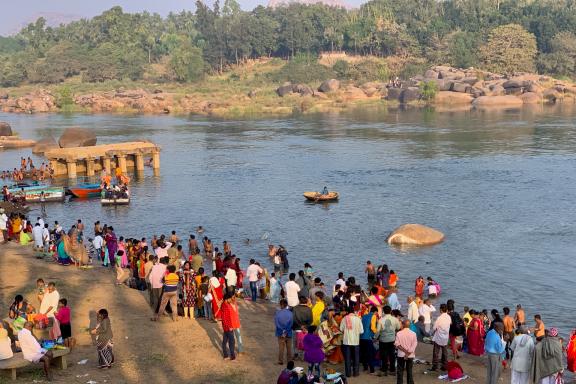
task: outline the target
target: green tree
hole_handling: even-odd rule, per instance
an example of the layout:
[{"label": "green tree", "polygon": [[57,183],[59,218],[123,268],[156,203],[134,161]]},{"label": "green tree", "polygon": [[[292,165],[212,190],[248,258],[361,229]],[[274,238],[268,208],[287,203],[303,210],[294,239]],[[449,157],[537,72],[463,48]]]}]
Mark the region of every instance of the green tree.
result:
[{"label": "green tree", "polygon": [[515,24],[510,24],[502,26],[496,27],[489,33],[488,40],[481,48],[480,53],[483,66],[488,70],[501,73],[512,73],[518,71],[523,71],[527,72],[534,71],[534,62],[537,51],[536,40],[535,36],[519,25]]},{"label": "green tree", "polygon": [[203,76],[205,68],[202,52],[199,48],[194,47],[189,43],[182,43],[172,54],[169,63],[169,68],[173,79],[180,82],[186,82],[195,81],[199,79]]},{"label": "green tree", "polygon": [[573,77],[576,71],[576,36],[571,32],[565,31],[557,34],[550,42],[551,53],[541,54],[538,59],[538,68],[540,72],[557,75]]},{"label": "green tree", "polygon": [[458,31],[451,34],[447,37],[448,43],[447,42],[448,54],[448,62],[455,67],[460,68],[465,68],[477,66],[479,60],[478,56],[479,38],[475,33]]}]

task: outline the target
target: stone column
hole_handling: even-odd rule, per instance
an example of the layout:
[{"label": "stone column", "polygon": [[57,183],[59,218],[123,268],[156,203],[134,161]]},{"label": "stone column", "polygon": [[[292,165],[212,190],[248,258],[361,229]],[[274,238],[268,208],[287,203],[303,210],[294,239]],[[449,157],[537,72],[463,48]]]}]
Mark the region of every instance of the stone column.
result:
[{"label": "stone column", "polygon": [[135,167],[137,172],[143,172],[144,170],[144,157],[142,153],[137,153],[133,156],[135,156]]},{"label": "stone column", "polygon": [[110,157],[106,156],[104,157],[103,158],[103,167],[107,174],[110,175],[111,173],[111,161]]},{"label": "stone column", "polygon": [[77,170],[76,163],[75,159],[68,159],[66,160],[67,166],[67,174],[68,178],[76,178],[77,176]]},{"label": "stone column", "polygon": [[94,159],[90,158],[87,158],[86,161],[86,168],[87,176],[90,177],[94,176],[95,174]]},{"label": "stone column", "polygon": [[152,163],[154,171],[155,170],[159,170],[160,168],[160,154],[159,150],[155,150],[152,155],[152,159],[153,159]]},{"label": "stone column", "polygon": [[127,168],[126,155],[119,155],[117,156],[118,160],[118,165],[123,174],[126,174],[127,172]]},{"label": "stone column", "polygon": [[58,160],[56,159],[51,159],[50,161],[50,165],[53,170],[54,168],[54,174],[57,175],[58,175]]}]

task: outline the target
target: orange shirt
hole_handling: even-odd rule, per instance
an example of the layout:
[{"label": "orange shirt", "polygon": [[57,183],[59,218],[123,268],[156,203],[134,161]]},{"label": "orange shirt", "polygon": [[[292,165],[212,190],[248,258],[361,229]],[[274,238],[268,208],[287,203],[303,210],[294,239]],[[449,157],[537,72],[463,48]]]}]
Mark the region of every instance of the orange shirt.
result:
[{"label": "orange shirt", "polygon": [[398,278],[396,274],[390,274],[389,281],[389,286],[393,287],[396,286]]},{"label": "orange shirt", "polygon": [[537,324],[535,332],[535,337],[541,337],[545,336],[545,326],[543,322],[541,321],[539,325]]}]

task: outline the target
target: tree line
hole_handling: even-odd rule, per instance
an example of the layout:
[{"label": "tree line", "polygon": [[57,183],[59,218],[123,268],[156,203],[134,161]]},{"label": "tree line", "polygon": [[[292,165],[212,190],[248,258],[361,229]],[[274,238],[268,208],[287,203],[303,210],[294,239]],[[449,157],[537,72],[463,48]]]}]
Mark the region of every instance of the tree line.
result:
[{"label": "tree line", "polygon": [[308,5],[294,3],[274,8],[259,6],[250,11],[243,11],[236,0],[216,0],[212,8],[197,0],[195,12],[171,13],[166,17],[146,12],[130,14],[116,6],[91,19],[85,19],[52,28],[41,18],[25,27],[16,36],[0,37],[0,86],[14,86],[24,83],[58,83],[77,75],[85,82],[99,82],[114,79],[192,82],[211,72],[223,72],[250,59],[265,57],[292,58],[304,54],[312,58],[323,52],[343,51],[349,54],[380,57],[399,64],[405,75],[415,73],[432,64],[444,64],[459,67],[476,67],[498,72],[533,71],[572,78],[576,69],[576,7],[576,0],[372,0],[355,9],[350,10],[318,4]]}]

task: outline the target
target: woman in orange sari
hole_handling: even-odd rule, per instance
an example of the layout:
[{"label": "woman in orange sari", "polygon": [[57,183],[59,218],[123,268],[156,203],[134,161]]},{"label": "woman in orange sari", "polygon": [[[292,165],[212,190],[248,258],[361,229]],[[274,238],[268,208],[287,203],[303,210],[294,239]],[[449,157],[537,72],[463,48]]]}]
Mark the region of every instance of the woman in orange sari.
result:
[{"label": "woman in orange sari", "polygon": [[416,279],[415,284],[415,296],[418,297],[422,298],[424,293],[425,283],[423,276],[420,276]]},{"label": "woman in orange sari", "polygon": [[391,269],[388,284],[388,286],[393,288],[396,287],[398,279],[398,277],[394,271],[392,270]]},{"label": "woman in orange sari", "polygon": [[328,318],[320,324],[320,327],[318,333],[323,342],[323,350],[326,356],[326,360],[331,364],[341,364],[344,360],[343,354],[341,349],[342,339],[342,334],[340,330],[340,324],[344,316],[340,314],[335,315],[333,309],[328,310]]},{"label": "woman in orange sari", "polygon": [[220,309],[224,300],[223,301],[224,294],[223,290],[224,284],[220,274],[216,271],[214,271],[213,276],[209,281],[209,292],[212,296],[212,300],[211,302],[213,314],[215,320],[221,320],[221,316]]},{"label": "woman in orange sari", "polygon": [[480,356],[484,354],[484,343],[485,331],[484,326],[482,320],[480,320],[478,312],[471,310],[468,312],[473,316],[467,331],[468,349],[468,353],[473,355]]}]

